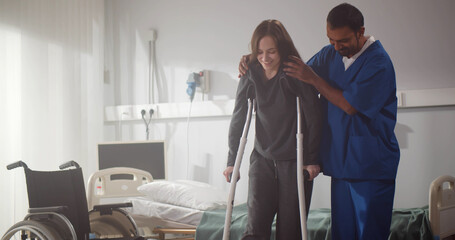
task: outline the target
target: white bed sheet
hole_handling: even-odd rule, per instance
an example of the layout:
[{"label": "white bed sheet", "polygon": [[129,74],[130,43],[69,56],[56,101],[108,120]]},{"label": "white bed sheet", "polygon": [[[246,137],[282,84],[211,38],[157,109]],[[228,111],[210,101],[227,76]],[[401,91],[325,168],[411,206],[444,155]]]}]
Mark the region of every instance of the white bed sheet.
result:
[{"label": "white bed sheet", "polygon": [[203,215],[203,211],[195,209],[177,206],[158,202],[153,201],[147,198],[137,197],[139,198],[129,198],[128,201],[132,201],[133,207],[128,209],[129,212],[135,215],[139,215],[172,221],[175,222],[196,226],[198,225]]}]

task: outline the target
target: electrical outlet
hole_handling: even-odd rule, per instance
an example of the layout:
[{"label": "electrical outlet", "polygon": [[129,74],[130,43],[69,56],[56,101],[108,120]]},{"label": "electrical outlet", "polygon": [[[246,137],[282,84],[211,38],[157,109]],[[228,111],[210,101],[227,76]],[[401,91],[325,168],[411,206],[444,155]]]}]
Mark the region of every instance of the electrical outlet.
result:
[{"label": "electrical outlet", "polygon": [[[142,119],[142,115],[143,117],[143,114],[145,119],[154,118],[158,118],[156,117],[157,113],[157,105],[145,104],[143,105],[136,105],[132,106],[132,114],[131,118],[135,120],[139,120]],[[152,112],[153,110],[153,114]]]}]

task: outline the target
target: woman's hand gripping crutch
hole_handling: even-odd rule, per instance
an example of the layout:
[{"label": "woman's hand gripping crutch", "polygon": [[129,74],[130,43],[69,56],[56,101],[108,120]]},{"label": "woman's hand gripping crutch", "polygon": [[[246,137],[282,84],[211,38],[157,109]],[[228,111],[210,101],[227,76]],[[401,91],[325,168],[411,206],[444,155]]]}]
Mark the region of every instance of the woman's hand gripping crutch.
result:
[{"label": "woman's hand gripping crutch", "polygon": [[252,116],[253,109],[255,104],[254,94],[250,93],[250,89],[248,89],[248,104],[248,110],[246,119],[242,134],[240,141],[240,144],[238,149],[233,172],[232,176],[230,179],[230,189],[228,198],[227,205],[225,220],[223,235],[223,240],[229,240],[231,220],[232,216],[232,212],[234,204],[235,193],[237,181],[239,180],[239,174],[241,163],[243,157],[245,146],[247,142],[247,137]]},{"label": "woman's hand gripping crutch", "polygon": [[306,207],[304,181],[308,180],[309,176],[308,171],[304,170],[303,165],[303,135],[301,123],[301,116],[300,97],[296,97],[297,105],[297,132],[296,136],[297,140],[297,182],[298,190],[299,206],[300,216],[301,230],[302,240],[307,240],[307,228]]}]

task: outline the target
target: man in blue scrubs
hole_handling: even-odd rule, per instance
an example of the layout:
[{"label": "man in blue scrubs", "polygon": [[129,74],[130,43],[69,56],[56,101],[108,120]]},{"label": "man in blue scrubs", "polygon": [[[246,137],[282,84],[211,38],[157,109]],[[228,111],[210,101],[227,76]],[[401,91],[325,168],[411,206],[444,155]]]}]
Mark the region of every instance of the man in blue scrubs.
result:
[{"label": "man in blue scrubs", "polygon": [[332,216],[332,240],[345,239],[349,240],[360,239],[387,239],[389,235],[395,187],[395,181],[400,154],[398,144],[394,132],[396,121],[397,106],[395,73],[391,60],[380,42],[371,36],[366,36],[362,13],[354,6],[345,3],[337,6],[331,10],[327,18],[327,33],[330,43],[311,58],[307,64],[297,58],[291,59],[284,70],[288,75],[312,85],[320,92],[325,120],[320,154],[324,174],[332,177],[331,194]]}]

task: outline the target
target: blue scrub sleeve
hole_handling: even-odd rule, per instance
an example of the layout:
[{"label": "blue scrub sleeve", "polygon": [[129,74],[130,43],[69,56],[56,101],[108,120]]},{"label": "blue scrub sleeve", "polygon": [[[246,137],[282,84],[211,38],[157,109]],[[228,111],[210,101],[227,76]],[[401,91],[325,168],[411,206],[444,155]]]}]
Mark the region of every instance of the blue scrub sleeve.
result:
[{"label": "blue scrub sleeve", "polygon": [[329,69],[328,70],[329,65],[326,63],[328,58],[329,59],[335,57],[332,55],[336,54],[336,51],[329,51],[330,49],[330,44],[322,49],[311,58],[308,60],[306,64],[312,68],[314,72],[322,78],[324,79],[328,79]]},{"label": "blue scrub sleeve", "polygon": [[378,112],[383,108],[387,100],[393,94],[395,94],[395,76],[392,64],[391,64],[390,60],[384,57],[377,57],[365,63],[364,67],[360,71],[355,79],[343,93],[343,95],[350,104],[359,112],[371,119],[375,117]]}]

